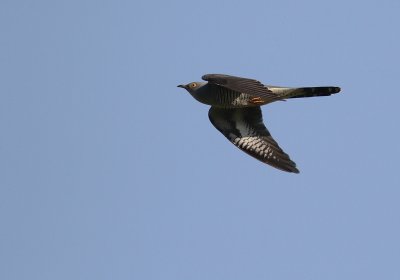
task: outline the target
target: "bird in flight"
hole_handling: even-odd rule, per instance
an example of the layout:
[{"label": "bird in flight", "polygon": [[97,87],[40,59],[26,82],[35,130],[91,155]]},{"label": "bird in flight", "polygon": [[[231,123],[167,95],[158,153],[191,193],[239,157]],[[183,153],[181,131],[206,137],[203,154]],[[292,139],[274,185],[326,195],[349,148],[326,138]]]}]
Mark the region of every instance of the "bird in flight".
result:
[{"label": "bird in flight", "polygon": [[284,100],[292,98],[298,98],[320,96],[328,96],[340,92],[340,88],[331,86],[321,87],[303,87],[299,88],[264,85],[257,80],[221,74],[207,74],[202,76],[203,82],[192,82],[188,84],[177,86],[187,90],[197,101],[211,106],[208,114],[211,122],[214,126],[219,131],[236,146],[251,156],[278,169],[289,172],[295,173],[299,173],[295,163],[290,158],[279,146],[277,142],[273,139],[263,122],[260,106],[280,100]]}]

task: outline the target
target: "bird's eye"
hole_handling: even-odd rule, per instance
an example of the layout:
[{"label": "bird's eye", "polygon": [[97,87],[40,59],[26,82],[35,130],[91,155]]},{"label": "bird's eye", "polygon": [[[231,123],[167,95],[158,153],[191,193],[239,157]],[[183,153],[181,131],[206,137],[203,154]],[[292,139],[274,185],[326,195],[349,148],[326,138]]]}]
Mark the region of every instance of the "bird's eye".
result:
[{"label": "bird's eye", "polygon": [[194,88],[198,85],[195,83],[191,83],[190,86],[192,88]]}]

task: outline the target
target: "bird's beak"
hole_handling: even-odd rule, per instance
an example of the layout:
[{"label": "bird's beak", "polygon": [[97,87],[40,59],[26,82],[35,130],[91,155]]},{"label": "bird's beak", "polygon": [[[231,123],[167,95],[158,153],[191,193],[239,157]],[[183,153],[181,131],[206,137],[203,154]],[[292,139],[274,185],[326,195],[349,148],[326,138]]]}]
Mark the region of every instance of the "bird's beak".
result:
[{"label": "bird's beak", "polygon": [[179,85],[176,87],[185,88],[185,85]]}]

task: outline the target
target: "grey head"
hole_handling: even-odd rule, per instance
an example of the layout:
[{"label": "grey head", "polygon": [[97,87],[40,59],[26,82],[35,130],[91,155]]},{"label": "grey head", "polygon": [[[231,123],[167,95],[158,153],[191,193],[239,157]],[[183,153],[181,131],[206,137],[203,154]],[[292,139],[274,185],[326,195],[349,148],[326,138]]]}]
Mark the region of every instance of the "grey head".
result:
[{"label": "grey head", "polygon": [[191,83],[184,85],[179,85],[177,86],[185,89],[189,92],[191,96],[201,103],[209,105],[213,105],[214,102],[215,104],[215,96],[214,91],[210,90],[209,85],[207,82],[191,82]]},{"label": "grey head", "polygon": [[183,84],[181,85],[176,86],[179,87],[186,89],[189,93],[193,93],[197,90],[199,89],[206,84],[208,83],[206,82],[192,82],[185,85]]}]

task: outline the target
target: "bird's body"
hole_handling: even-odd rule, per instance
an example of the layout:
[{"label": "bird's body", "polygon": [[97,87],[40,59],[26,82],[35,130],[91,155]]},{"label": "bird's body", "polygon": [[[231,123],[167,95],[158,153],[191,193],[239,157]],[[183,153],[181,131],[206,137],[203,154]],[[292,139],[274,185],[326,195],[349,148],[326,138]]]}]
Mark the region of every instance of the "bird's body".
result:
[{"label": "bird's body", "polygon": [[213,84],[208,83],[204,83],[199,86],[197,90],[190,94],[198,101],[205,104],[223,108],[239,108],[244,107],[255,106],[249,102],[250,98],[250,95],[232,90]]},{"label": "bird's body", "polygon": [[294,98],[320,96],[326,96],[337,93],[341,90],[337,87],[311,87],[295,88],[264,85],[255,80],[220,74],[207,74],[202,77],[206,82],[193,82],[186,85],[180,85],[178,86],[186,89],[197,101],[211,106],[209,113],[210,120],[215,127],[236,146],[247,153],[263,162],[285,171],[297,173],[299,172],[294,162],[290,160],[289,156],[281,149],[272,137],[263,123],[260,106],[279,100]]}]

